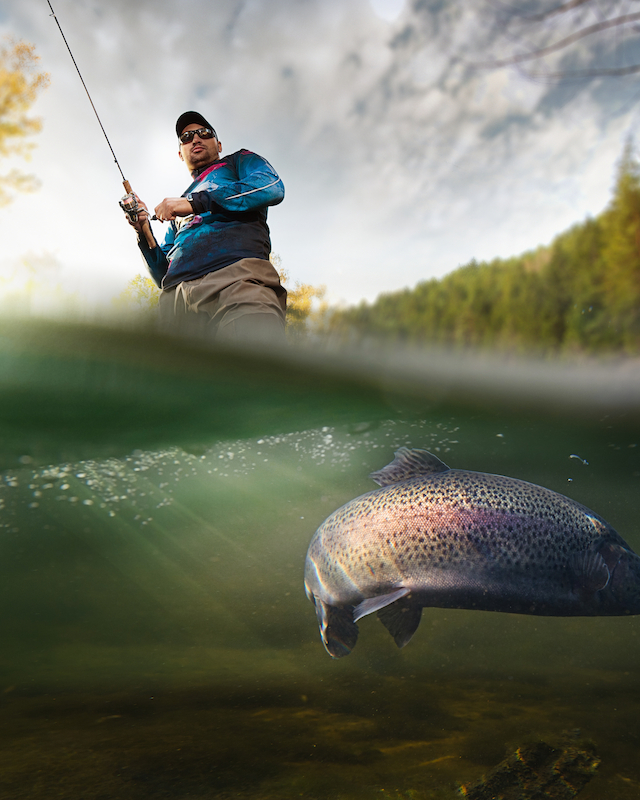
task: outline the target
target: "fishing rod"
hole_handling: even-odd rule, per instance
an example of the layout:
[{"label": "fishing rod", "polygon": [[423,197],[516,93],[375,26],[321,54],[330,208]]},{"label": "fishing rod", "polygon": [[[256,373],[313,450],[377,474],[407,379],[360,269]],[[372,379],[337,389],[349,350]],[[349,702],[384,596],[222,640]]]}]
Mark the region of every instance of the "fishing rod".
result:
[{"label": "fishing rod", "polygon": [[[50,1],[47,1],[51,11],[51,15],[54,19],[60,32],[86,93],[90,103],[110,150],[116,165],[122,178],[123,185],[127,194],[118,202],[125,213],[133,223],[137,222],[140,209],[138,200],[123,172],[97,111],[85,82]],[[143,227],[143,231],[148,244],[152,248],[157,246],[149,225],[148,224]]]}]

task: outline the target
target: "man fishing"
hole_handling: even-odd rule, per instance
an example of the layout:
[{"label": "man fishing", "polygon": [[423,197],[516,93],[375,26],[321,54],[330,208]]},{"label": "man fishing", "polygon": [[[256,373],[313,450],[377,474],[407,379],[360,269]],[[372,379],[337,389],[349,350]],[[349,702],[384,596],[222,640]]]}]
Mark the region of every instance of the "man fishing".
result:
[{"label": "man fishing", "polygon": [[166,198],[155,207],[155,218],[171,223],[162,245],[157,244],[150,230],[147,206],[138,198],[139,210],[136,222],[127,217],[138,234],[138,243],[153,279],[162,290],[159,305],[160,321],[204,320],[208,331],[219,341],[284,339],[286,291],[281,285],[277,272],[269,261],[271,246],[267,217],[267,207],[281,203],[284,197],[283,182],[268,162],[256,154],[243,149],[221,158],[222,146],[212,125],[199,112],[187,111],[178,118],[176,128],[179,144],[179,157],[187,167],[194,180],[181,197]]}]

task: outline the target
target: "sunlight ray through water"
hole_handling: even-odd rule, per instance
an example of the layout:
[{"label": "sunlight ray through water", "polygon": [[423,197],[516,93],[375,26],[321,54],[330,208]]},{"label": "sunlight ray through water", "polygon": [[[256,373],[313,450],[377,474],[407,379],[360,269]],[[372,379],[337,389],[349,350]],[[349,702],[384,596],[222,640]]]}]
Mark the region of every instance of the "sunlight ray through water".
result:
[{"label": "sunlight ray through water", "polygon": [[[609,521],[638,550],[639,431],[634,419],[623,414],[553,415],[522,408],[456,407],[445,402],[384,413],[337,382],[334,391],[344,406],[336,418],[312,408],[309,425],[266,385],[262,402],[280,408],[280,423],[265,420],[263,431],[237,437],[214,434],[176,444],[136,449],[99,457],[46,463],[17,459],[0,474],[0,588],[2,595],[0,675],[3,796],[15,797],[152,798],[167,797],[455,798],[458,786],[476,782],[508,754],[530,741],[592,743],[601,762],[580,798],[637,798],[640,782],[636,753],[640,737],[637,666],[640,655],[637,618],[549,618],[425,608],[422,625],[408,646],[400,651],[374,617],[361,620],[362,640],[347,660],[332,661],[322,647],[312,606],[304,596],[302,578],[306,549],[317,526],[340,505],[376,486],[367,476],[391,461],[398,446],[427,448],[453,467],[504,474],[538,483],[582,502]],[[47,432],[55,447],[63,433]]]}]

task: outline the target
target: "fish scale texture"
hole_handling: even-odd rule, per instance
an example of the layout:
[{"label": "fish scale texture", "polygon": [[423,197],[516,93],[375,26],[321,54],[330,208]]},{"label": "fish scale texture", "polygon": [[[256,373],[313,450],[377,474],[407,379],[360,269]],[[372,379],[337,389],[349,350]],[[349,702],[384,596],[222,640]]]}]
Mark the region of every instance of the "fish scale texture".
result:
[{"label": "fish scale texture", "polygon": [[340,658],[351,652],[358,638],[358,620],[376,612],[398,647],[404,647],[417,630],[424,606],[555,616],[640,615],[640,558],[605,520],[581,504],[545,488],[518,479],[477,472],[453,470],[427,451],[399,448],[393,462],[370,476],[382,487],[356,498],[333,513],[317,530],[309,546],[305,568],[305,590],[315,607],[322,640],[331,657]]},{"label": "fish scale texture", "polygon": [[378,489],[353,500],[332,514],[318,530],[308,552],[330,581],[362,583],[363,567],[380,581],[397,582],[399,571],[403,577],[440,569],[460,568],[465,563],[491,571],[505,568],[528,570],[550,574],[564,571],[570,554],[588,550],[597,542],[613,542],[624,546],[624,541],[605,521],[577,502],[537,485],[508,477],[458,470],[451,470],[437,475],[416,478]]}]

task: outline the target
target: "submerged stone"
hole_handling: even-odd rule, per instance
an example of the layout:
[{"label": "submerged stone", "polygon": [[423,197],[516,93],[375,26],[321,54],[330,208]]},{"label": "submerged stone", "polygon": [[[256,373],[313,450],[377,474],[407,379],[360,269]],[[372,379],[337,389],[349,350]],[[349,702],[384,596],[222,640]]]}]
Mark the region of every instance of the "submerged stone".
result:
[{"label": "submerged stone", "polygon": [[594,776],[600,761],[591,745],[580,747],[575,745],[555,746],[543,741],[523,745],[497,765],[488,775],[475,785],[465,785],[460,788],[460,794],[469,800],[569,800],[577,795]]}]

